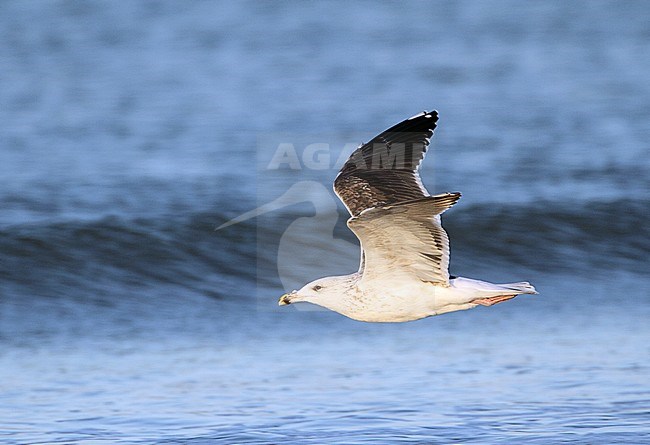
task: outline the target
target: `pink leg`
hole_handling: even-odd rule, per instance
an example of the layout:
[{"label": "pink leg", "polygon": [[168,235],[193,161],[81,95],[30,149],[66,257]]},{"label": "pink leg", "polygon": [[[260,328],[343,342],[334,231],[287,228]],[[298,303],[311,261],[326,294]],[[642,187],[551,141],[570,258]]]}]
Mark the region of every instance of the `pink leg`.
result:
[{"label": "pink leg", "polygon": [[485,306],[491,306],[511,299],[517,296],[515,295],[499,295],[501,296],[490,297],[478,299],[473,301],[473,303],[474,303]]}]

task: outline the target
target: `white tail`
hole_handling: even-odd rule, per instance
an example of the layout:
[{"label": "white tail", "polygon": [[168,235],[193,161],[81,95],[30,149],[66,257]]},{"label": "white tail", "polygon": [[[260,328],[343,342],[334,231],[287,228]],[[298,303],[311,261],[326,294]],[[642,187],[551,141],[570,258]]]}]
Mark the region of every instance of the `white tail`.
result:
[{"label": "white tail", "polygon": [[508,290],[516,291],[519,294],[538,294],[535,288],[530,283],[526,282],[518,282],[514,283],[499,284],[498,286]]}]

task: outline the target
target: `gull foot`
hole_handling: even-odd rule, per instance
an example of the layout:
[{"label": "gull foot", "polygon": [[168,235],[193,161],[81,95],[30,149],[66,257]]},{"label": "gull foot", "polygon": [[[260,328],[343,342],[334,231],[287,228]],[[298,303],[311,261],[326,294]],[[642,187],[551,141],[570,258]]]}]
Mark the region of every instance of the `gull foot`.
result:
[{"label": "gull foot", "polygon": [[483,306],[491,306],[511,299],[517,296],[515,295],[499,295],[501,296],[490,297],[478,299],[472,302]]}]

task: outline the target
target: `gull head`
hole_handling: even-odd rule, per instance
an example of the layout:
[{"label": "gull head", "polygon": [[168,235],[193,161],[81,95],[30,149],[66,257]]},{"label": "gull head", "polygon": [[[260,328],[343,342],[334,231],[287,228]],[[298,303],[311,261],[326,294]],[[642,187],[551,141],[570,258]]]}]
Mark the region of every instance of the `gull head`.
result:
[{"label": "gull head", "polygon": [[333,305],[352,290],[353,285],[351,276],[337,276],[321,278],[307,284],[299,290],[294,290],[290,293],[285,294],[281,296],[278,302],[280,306],[301,302],[307,302],[315,304],[331,309]]}]

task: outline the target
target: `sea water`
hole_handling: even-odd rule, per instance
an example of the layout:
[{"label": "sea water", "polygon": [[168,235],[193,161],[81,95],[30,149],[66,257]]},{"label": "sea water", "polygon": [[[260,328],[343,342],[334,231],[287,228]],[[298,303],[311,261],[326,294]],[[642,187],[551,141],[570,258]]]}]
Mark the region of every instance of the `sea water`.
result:
[{"label": "sea water", "polygon": [[[18,1],[0,3],[0,442],[8,444],[59,443],[315,443],[528,443],[638,444],[650,441],[649,253],[650,28],[648,2],[511,2],[353,3],[109,1]],[[364,141],[406,117],[434,107],[442,116],[421,175],[431,192],[462,191],[463,199],[442,218],[452,242],[451,273],[498,282],[529,280],[541,294],[405,324],[363,324],[329,312],[276,306],[279,295],[322,275],[355,271],[359,250],[330,188],[343,147]],[[268,166],[281,143],[292,143],[300,163]],[[216,227],[248,211],[276,201],[274,210],[217,231]],[[304,157],[308,143],[319,143],[317,154],[330,158]],[[288,201],[278,205],[276,200],[297,184]]]}]

